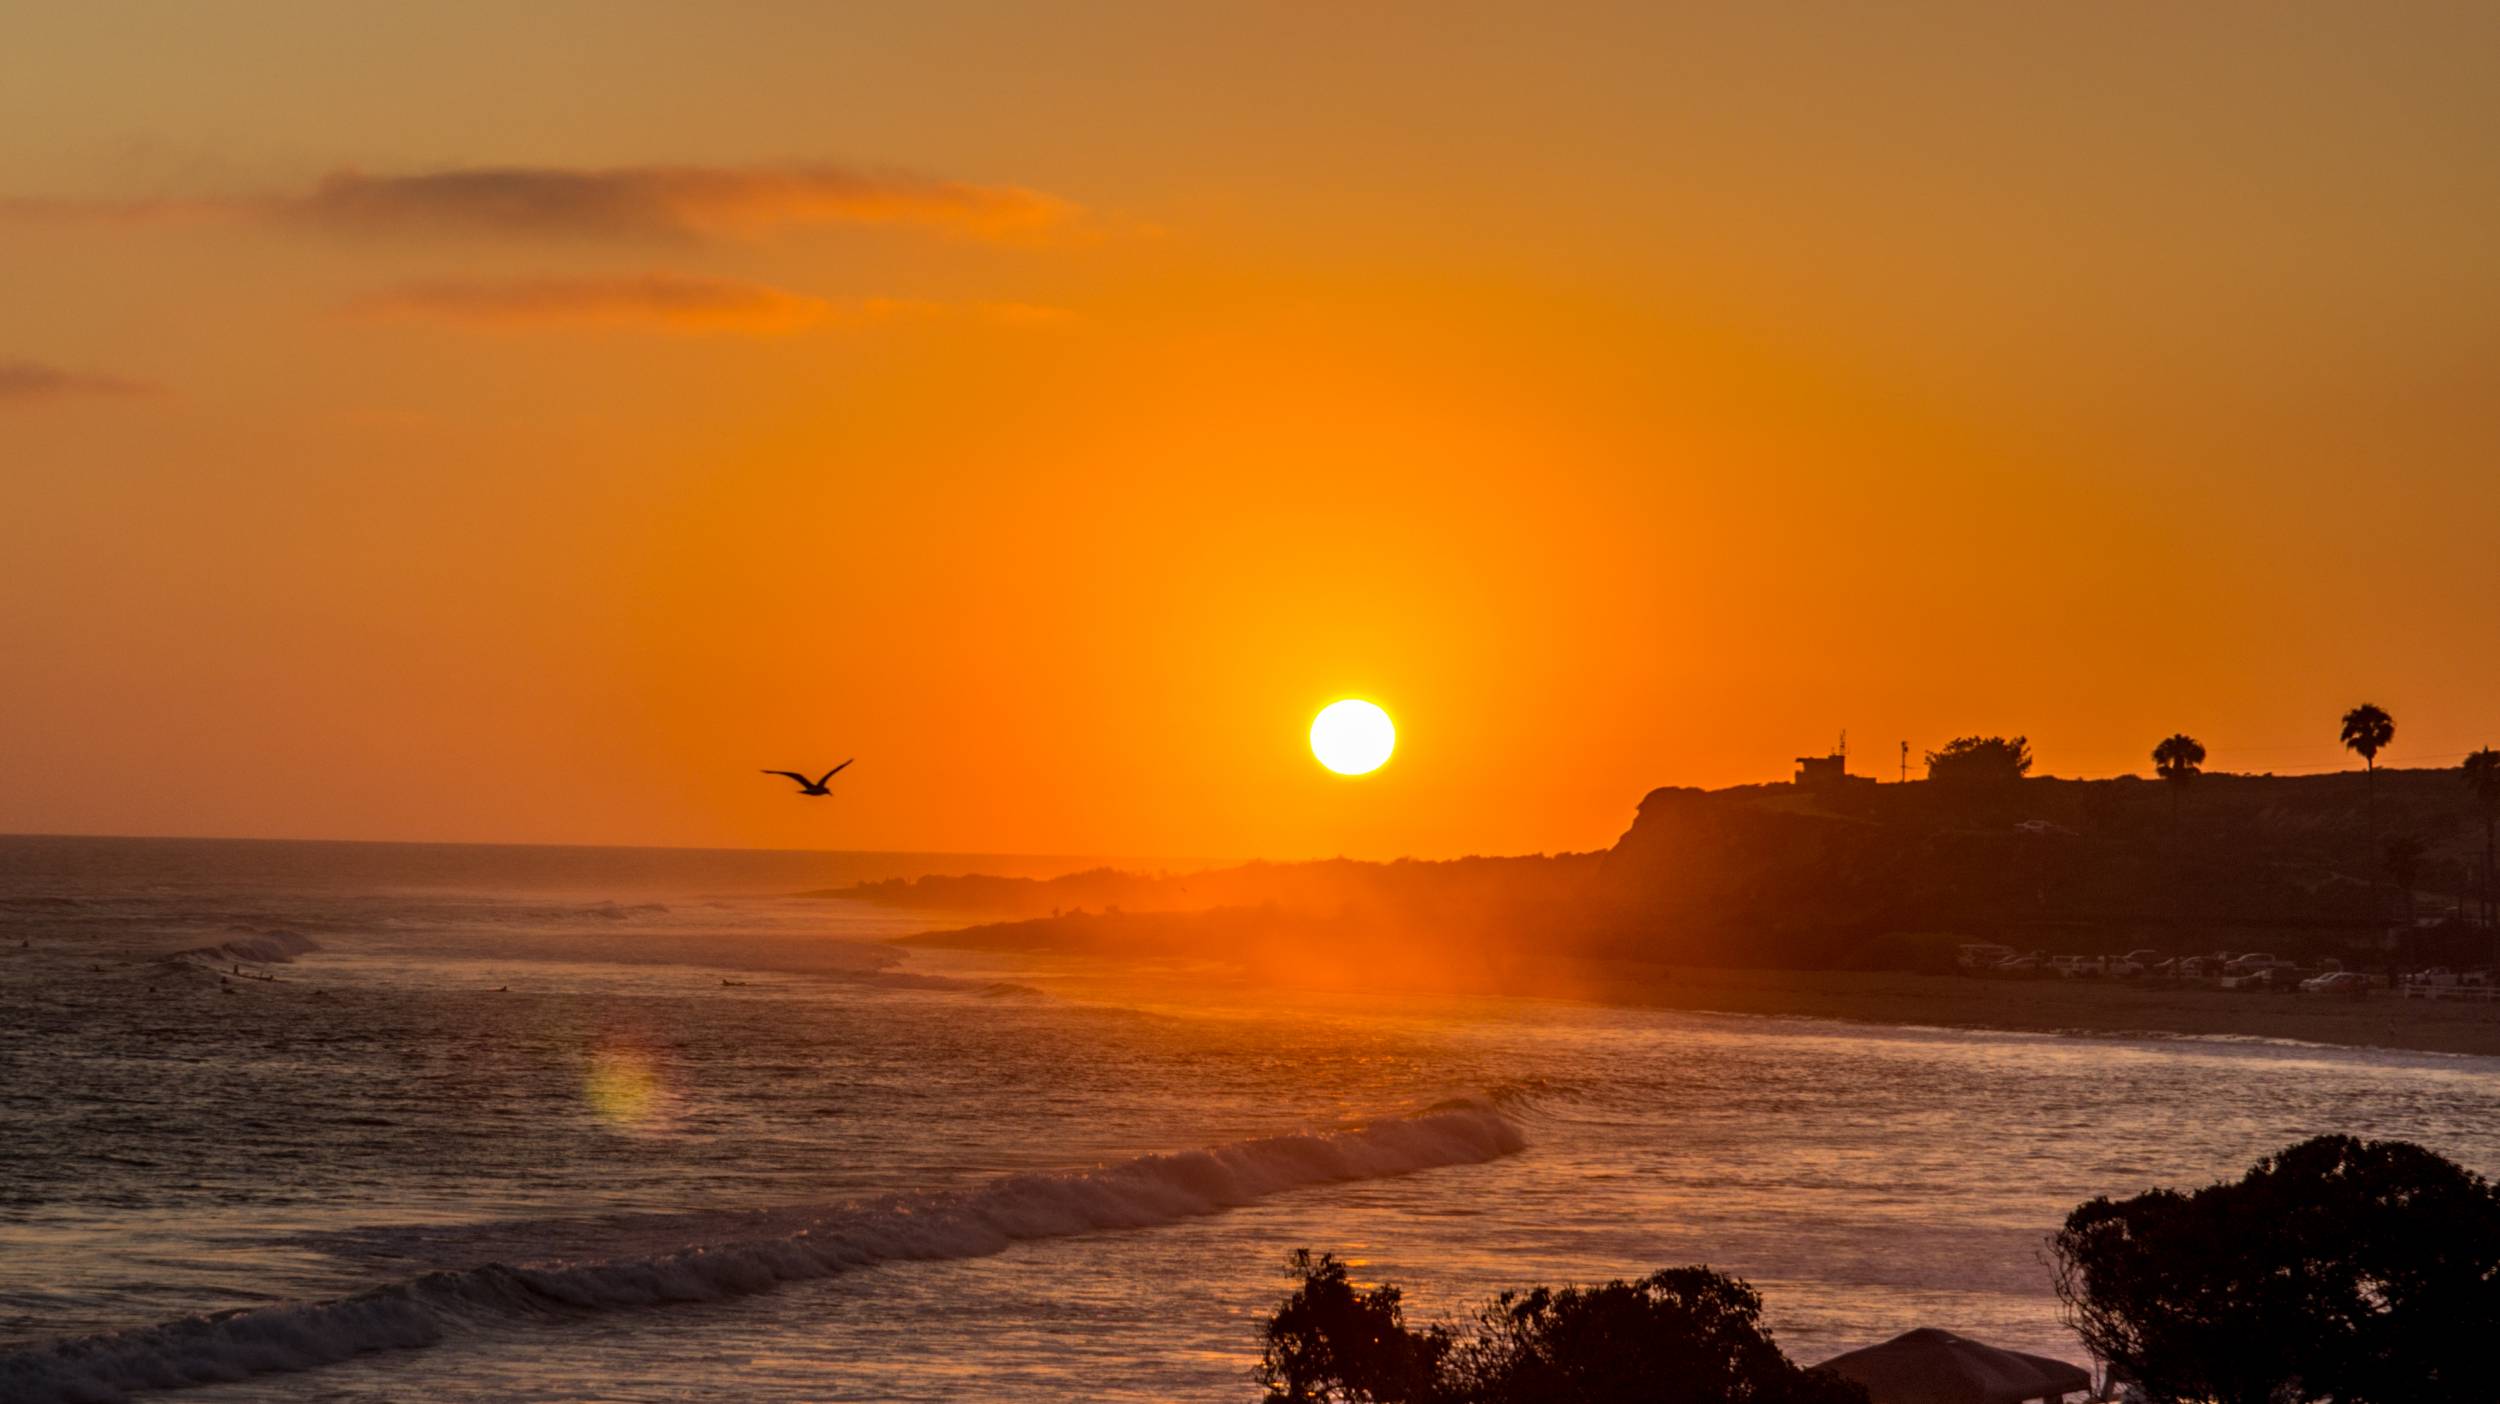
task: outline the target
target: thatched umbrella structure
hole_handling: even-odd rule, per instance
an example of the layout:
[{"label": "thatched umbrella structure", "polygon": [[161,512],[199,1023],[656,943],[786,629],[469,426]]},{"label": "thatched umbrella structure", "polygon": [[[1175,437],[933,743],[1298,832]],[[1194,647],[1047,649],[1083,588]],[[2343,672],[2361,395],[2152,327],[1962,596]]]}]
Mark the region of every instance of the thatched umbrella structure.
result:
[{"label": "thatched umbrella structure", "polygon": [[1942,1329],[1921,1327],[1887,1341],[1827,1360],[1821,1365],[1865,1386],[1874,1404],[2022,1404],[2043,1400],[2059,1404],[2071,1394],[2088,1393],[2092,1387],[2090,1374],[2080,1367],[2047,1357],[1995,1348]]}]

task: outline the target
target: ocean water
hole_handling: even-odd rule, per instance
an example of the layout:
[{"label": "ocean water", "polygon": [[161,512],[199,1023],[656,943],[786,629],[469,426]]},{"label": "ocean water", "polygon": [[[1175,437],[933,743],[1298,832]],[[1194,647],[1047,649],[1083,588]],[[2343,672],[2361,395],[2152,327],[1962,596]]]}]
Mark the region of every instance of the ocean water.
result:
[{"label": "ocean water", "polygon": [[1505,1285],[1613,1278],[1700,1261],[1752,1280],[1785,1347],[1809,1362],[1923,1324],[2079,1360],[2051,1295],[2042,1239],[2079,1199],[2232,1175],[2263,1151],[2324,1130],[2411,1137],[2487,1173],[2500,1171],[2500,1061],[2275,1045],[1888,1029],[1495,999],[1374,997],[1236,988],[1218,964],[1127,971],[1076,961],[894,949],[885,938],[946,921],[793,894],[850,880],[937,871],[1051,872],[1075,863],[957,856],[763,854],[0,838],[0,1400],[108,1400],[181,1387],[187,1400],[1250,1400],[1257,1320],[1284,1291],[1287,1249],[1329,1249],[1403,1285],[1418,1317],[1458,1311]]}]

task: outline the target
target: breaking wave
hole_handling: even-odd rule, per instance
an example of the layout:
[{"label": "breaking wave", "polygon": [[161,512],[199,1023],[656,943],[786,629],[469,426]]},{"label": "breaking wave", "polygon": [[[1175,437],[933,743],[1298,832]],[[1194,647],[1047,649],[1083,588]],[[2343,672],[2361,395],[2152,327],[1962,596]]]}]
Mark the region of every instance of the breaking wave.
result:
[{"label": "breaking wave", "polygon": [[802,1215],[785,1232],[688,1245],[650,1256],[439,1270],[337,1300],[248,1308],[59,1342],[0,1356],[0,1397],[29,1404],[108,1404],[130,1394],[310,1369],[371,1351],[428,1346],[469,1322],[548,1316],[742,1296],[883,1262],[979,1257],[1021,1241],[1170,1224],[1300,1188],[1490,1161],[1523,1148],[1514,1121],[1487,1100],[1463,1099],[1353,1130],[1280,1136],[1125,1161],[1081,1172],[1013,1175],[970,1190]]}]

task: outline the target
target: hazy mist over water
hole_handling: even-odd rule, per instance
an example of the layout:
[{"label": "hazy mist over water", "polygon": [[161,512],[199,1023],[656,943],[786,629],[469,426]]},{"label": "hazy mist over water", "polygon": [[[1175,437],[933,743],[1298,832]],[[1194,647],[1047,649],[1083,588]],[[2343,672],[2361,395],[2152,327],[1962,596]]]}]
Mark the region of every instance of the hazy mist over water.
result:
[{"label": "hazy mist over water", "polygon": [[723,1387],[750,1399],[1249,1398],[1256,1319],[1286,1287],[1276,1264],[1295,1245],[1337,1251],[1404,1285],[1425,1317],[1524,1281],[1596,1280],[1698,1261],[1751,1278],[1790,1353],[1809,1361],[1922,1324],[2078,1359],[2049,1294],[2041,1237],[2081,1198],[2233,1174],[2255,1156],[2310,1133],[2401,1134],[2487,1173],[2500,1169],[2500,1089],[2492,1060],[2235,1043],[1900,1030],[1499,999],[1383,998],[1238,987],[1217,961],[1126,970],[1072,959],[886,948],[879,940],[945,920],[788,895],[841,882],[940,870],[1049,874],[1078,860],[0,838],[0,1398],[103,1398],[187,1381],[201,1400],[682,1399]]}]

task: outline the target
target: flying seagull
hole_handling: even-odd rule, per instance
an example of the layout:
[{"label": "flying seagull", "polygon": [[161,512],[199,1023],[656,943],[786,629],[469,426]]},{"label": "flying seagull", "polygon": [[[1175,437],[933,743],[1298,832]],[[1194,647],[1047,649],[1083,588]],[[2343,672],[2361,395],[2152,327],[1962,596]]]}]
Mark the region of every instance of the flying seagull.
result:
[{"label": "flying seagull", "polygon": [[817,797],[829,795],[828,782],[851,764],[853,760],[846,760],[818,778],[812,779],[803,774],[785,770],[762,770],[765,774],[783,776],[799,783],[802,796]]}]

